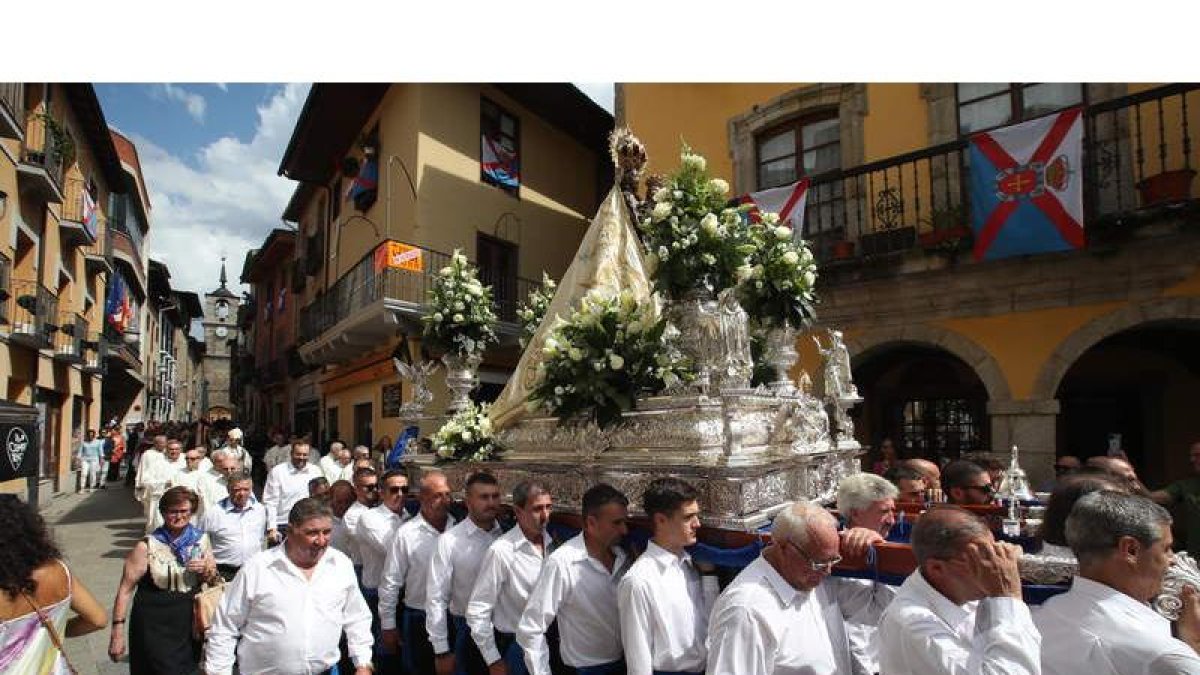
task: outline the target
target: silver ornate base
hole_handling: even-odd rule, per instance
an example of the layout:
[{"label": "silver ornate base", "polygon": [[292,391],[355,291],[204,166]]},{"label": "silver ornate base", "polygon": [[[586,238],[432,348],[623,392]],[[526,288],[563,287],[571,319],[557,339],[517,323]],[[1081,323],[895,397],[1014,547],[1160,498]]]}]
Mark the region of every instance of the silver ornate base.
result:
[{"label": "silver ornate base", "polygon": [[[700,489],[702,521],[712,527],[747,531],[757,529],[790,503],[802,499],[831,501],[840,478],[858,471],[859,445],[849,440],[831,444],[828,421],[821,402],[809,395],[776,396],[763,389],[726,391],[717,396],[691,395],[640,399],[639,409],[625,414],[623,422],[603,430],[590,423],[563,424],[554,418],[528,418],[498,434],[499,441],[509,449],[499,462],[441,465],[458,491],[471,471],[486,469],[497,475],[505,492],[522,479],[536,478],[550,484],[558,509],[578,512],[583,492],[598,482],[610,483],[629,496],[633,513],[641,513],[640,498],[645,486],[657,477],[676,476],[694,483]],[[432,466],[432,458],[413,458],[414,469],[423,470]]]}]

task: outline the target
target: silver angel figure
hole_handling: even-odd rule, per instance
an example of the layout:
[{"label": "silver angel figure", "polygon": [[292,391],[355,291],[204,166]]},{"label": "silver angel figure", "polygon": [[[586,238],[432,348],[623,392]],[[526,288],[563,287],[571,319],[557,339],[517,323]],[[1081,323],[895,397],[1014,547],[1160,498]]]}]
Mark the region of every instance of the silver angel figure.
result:
[{"label": "silver angel figure", "polygon": [[425,409],[433,399],[433,395],[428,386],[428,380],[438,367],[437,361],[423,361],[413,364],[408,364],[397,358],[393,358],[394,367],[399,375],[412,386],[413,392],[411,399],[401,407],[401,414],[405,417],[417,417],[422,415]]}]

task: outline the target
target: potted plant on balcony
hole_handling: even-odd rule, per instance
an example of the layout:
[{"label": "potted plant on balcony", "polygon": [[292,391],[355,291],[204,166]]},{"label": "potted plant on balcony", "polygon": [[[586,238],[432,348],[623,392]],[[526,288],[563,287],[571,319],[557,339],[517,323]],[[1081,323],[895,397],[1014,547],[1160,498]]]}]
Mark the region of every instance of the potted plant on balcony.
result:
[{"label": "potted plant on balcony", "polygon": [[973,231],[966,221],[965,211],[960,205],[955,205],[933,209],[928,219],[922,221],[929,225],[929,229],[919,235],[919,244],[927,253],[955,254],[967,249],[973,241]]},{"label": "potted plant on balcony", "polygon": [[40,116],[45,125],[49,142],[53,144],[54,155],[60,158],[63,167],[69,167],[75,160],[75,147],[73,139],[63,124],[52,116],[43,112]]},{"label": "potted plant on balcony", "polygon": [[1164,171],[1145,178],[1136,184],[1143,207],[1164,203],[1183,201],[1190,198],[1191,184],[1197,172],[1190,168]]}]

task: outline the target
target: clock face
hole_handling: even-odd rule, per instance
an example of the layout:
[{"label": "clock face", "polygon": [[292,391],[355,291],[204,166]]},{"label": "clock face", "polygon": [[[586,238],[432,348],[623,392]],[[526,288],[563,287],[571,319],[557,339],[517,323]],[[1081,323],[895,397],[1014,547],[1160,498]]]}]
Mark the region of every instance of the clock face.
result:
[{"label": "clock face", "polygon": [[221,327],[216,328],[215,333],[218,338],[224,338],[227,336],[228,332],[225,327],[221,326]]}]

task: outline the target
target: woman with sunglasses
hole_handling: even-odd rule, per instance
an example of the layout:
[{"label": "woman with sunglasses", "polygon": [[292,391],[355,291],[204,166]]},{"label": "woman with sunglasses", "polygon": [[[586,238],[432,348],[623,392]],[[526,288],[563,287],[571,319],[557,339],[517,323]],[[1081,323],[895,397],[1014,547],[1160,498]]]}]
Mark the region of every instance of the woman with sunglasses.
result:
[{"label": "woman with sunglasses", "polygon": [[[128,650],[131,675],[191,675],[198,672],[201,642],[195,638],[193,623],[194,597],[204,581],[216,581],[217,569],[208,536],[190,522],[199,505],[199,496],[185,486],[169,488],[160,499],[158,506],[164,523],[136,545],[125,559],[123,575],[114,601],[109,653],[111,660],[118,661]],[[123,626],[132,599],[128,645]]]}]

